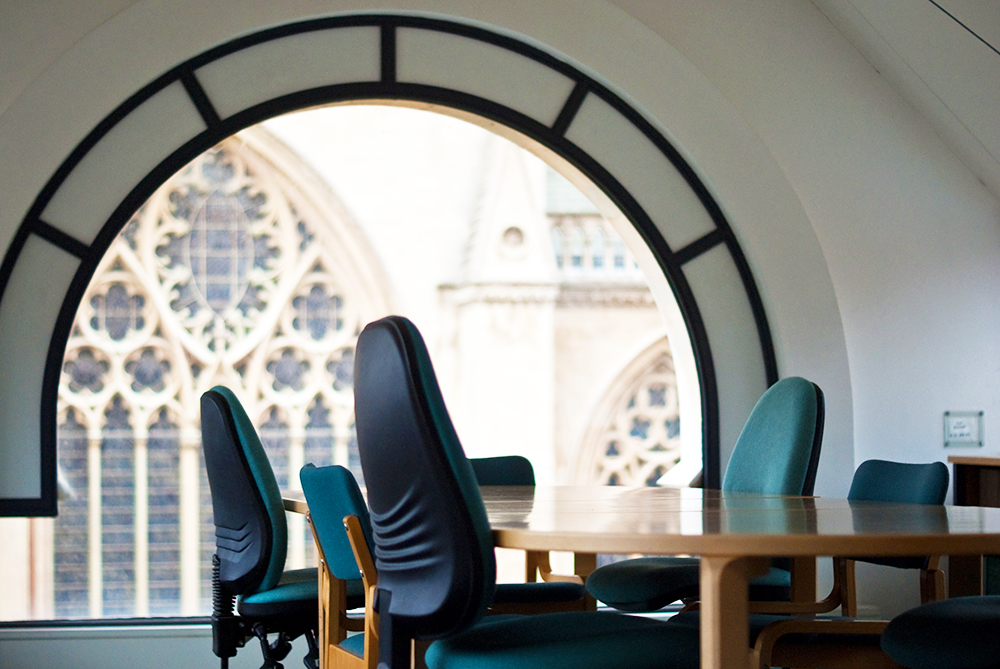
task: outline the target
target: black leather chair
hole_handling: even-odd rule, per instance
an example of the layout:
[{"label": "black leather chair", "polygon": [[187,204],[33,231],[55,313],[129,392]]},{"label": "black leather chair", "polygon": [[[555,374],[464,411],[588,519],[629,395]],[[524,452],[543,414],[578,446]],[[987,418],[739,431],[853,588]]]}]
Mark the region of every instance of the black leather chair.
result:
[{"label": "black leather chair", "polygon": [[428,356],[418,332],[406,318],[389,317],[368,325],[358,339],[355,366],[355,414],[361,462],[367,487],[378,581],[374,597],[379,620],[379,665],[391,669],[410,667],[412,641],[434,640],[425,657],[429,669],[573,667],[577,669],[671,669],[677,660],[698,657],[698,638],[659,620],[607,612],[567,612],[526,616],[493,616],[481,622],[495,590],[494,546],[475,474],[463,451],[446,410]]},{"label": "black leather chair", "polygon": [[[213,632],[213,651],[221,660],[221,668],[227,669],[229,659],[250,639],[255,637],[260,641],[264,660],[263,669],[281,669],[280,661],[289,653],[293,638],[305,635],[309,644],[306,666],[318,667],[315,633],[318,619],[318,578],[316,569],[284,571],[287,546],[287,528],[281,495],[271,467],[254,428],[235,395],[225,387],[217,386],[203,395],[201,402],[202,438],[216,529],[216,552],[213,558],[212,587],[213,610],[211,620]],[[267,635],[275,633],[278,637],[270,644]]]}]

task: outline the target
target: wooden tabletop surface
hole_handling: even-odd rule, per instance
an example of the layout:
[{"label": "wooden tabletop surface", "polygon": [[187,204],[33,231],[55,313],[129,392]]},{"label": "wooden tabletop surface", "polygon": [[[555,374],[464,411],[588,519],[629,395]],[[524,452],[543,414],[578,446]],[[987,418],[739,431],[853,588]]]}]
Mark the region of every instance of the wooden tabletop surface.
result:
[{"label": "wooden tabletop surface", "polygon": [[[1000,509],[860,502],[820,497],[778,497],[721,493],[717,491],[649,487],[637,488],[596,486],[481,487],[496,545],[534,550],[564,550],[577,552],[773,556],[862,554],[871,555],[974,554],[1000,554]],[[301,512],[307,511],[301,493],[286,494],[286,508]]]}]

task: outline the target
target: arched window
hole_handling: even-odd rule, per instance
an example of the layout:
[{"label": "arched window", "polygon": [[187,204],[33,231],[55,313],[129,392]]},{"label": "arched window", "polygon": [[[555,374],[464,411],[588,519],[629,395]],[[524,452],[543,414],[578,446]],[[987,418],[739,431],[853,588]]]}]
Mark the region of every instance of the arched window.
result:
[{"label": "arched window", "polygon": [[[100,264],[110,240],[149,195],[192,156],[244,127],[286,112],[328,103],[382,100],[395,104],[439,105],[458,115],[470,114],[505,133],[538,143],[575,182],[588,174],[603,213],[617,207],[630,241],[643,245],[640,265],[658,274],[657,301],[679,300],[669,324],[675,336],[690,340],[694,350],[678,362],[678,369],[698,383],[701,400],[683,403],[704,445],[707,484],[718,483],[720,434],[727,443],[761,390],[778,376],[766,318],[748,266],[722,211],[678,151],[630,102],[542,48],[477,27],[423,16],[337,16],[253,31],[185,62],[124,100],[81,141],[39,193],[13,240],[0,272],[1,322],[9,324],[0,357],[11,377],[0,431],[12,445],[3,464],[15,475],[4,478],[0,509],[12,515],[48,515],[56,512],[56,444],[86,440],[86,477],[95,470],[108,403],[89,412],[57,403],[68,371],[61,362],[65,343],[80,334],[70,318],[89,279],[108,269]],[[145,328],[146,308],[126,286],[124,292],[107,290],[104,316],[116,328]],[[184,472],[193,466],[182,414],[168,406],[160,431],[177,429]],[[262,402],[248,407],[280,431],[293,423],[287,406]],[[207,264],[199,285],[221,304],[223,291],[242,286],[241,276],[212,279]],[[320,431],[337,409],[324,397],[313,396],[313,428]],[[87,352],[68,361],[80,365],[76,385],[106,383],[87,376]],[[261,363],[294,374],[296,368],[275,349]],[[109,374],[119,369],[95,352],[89,374]],[[120,393],[129,428],[141,434],[144,423]],[[288,74],[258,86],[261,61]],[[365,263],[350,264],[359,246],[335,246],[356,276]],[[154,355],[126,360],[156,375],[158,358]],[[42,333],[36,341],[18,342],[15,329]],[[628,267],[624,243],[616,249],[613,264]],[[180,577],[189,602],[193,591],[191,574]],[[167,386],[178,371],[159,367]],[[303,378],[319,373],[307,356],[296,360],[310,363]],[[719,400],[717,376],[731,392]],[[236,374],[261,373],[261,366],[248,366]],[[199,382],[208,370],[191,367]],[[182,513],[182,534],[193,525]],[[384,48],[399,43],[417,46],[412,49]],[[144,548],[137,543],[135,562],[140,563]],[[145,407],[151,431],[154,407]],[[96,485],[92,476],[82,481],[88,490]],[[381,284],[365,279],[355,289]],[[86,550],[100,550],[91,537]],[[715,340],[740,344],[714,347]],[[300,211],[305,221],[321,220]],[[95,583],[93,564],[87,577]]]}]

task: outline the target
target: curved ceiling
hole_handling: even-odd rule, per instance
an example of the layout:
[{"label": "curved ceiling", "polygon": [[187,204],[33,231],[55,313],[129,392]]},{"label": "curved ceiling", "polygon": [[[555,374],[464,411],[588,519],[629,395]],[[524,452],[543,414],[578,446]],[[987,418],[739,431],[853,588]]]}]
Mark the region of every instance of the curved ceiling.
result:
[{"label": "curved ceiling", "polygon": [[[813,4],[891,86],[894,90],[932,124],[935,129],[995,196],[1000,197],[1000,126],[996,122],[996,109],[1000,108],[1000,12],[994,0],[810,0]],[[678,28],[670,24],[679,16],[704,18],[705,13],[697,0],[673,0],[668,4],[653,3],[646,0],[609,0],[615,5],[665,38]],[[767,10],[781,12],[780,2]]]},{"label": "curved ceiling", "polygon": [[1000,8],[994,0],[914,0],[907,2],[886,2],[882,0],[812,0],[815,4],[896,90],[930,121],[936,129],[996,196],[1000,197],[1000,125],[996,121],[996,111],[1000,106]]}]

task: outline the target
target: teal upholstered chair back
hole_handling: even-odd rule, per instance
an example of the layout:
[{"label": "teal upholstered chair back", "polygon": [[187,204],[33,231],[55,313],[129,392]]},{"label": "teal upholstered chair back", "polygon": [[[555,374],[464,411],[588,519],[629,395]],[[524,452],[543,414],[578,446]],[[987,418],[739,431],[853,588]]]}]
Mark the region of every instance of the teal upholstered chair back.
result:
[{"label": "teal upholstered chair back", "polygon": [[510,455],[481,458],[473,458],[469,460],[477,482],[481,486],[535,486],[534,468],[529,460],[521,456]]},{"label": "teal upholstered chair back", "polygon": [[862,463],[856,470],[848,496],[848,500],[889,502],[938,505],[943,504],[947,493],[950,478],[947,466],[940,462],[926,463],[903,463],[880,460],[869,460]]},{"label": "teal upholstered chair back", "polygon": [[[873,459],[863,462],[856,470],[848,496],[851,501],[870,501],[930,505],[940,505],[944,503],[949,485],[950,477],[947,466],[941,462],[923,463],[904,463]],[[904,556],[900,557],[858,557],[853,559],[860,561],[906,569],[922,569],[927,567],[930,557]]]},{"label": "teal upholstered chair back", "polygon": [[362,578],[343,524],[343,519],[349,515],[358,516],[370,553],[373,546],[368,508],[356,480],[351,472],[345,468],[337,465],[321,467],[308,464],[300,470],[300,480],[320,546],[330,570],[335,577],[344,581]]},{"label": "teal upholstered chair back", "polygon": [[823,432],[824,414],[822,391],[816,385],[800,377],[789,377],[776,382],[761,396],[746,422],[733,451],[722,482],[723,491],[788,495],[812,495]]}]

